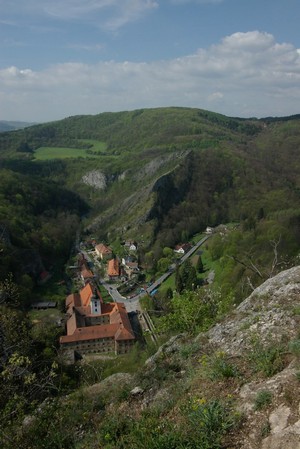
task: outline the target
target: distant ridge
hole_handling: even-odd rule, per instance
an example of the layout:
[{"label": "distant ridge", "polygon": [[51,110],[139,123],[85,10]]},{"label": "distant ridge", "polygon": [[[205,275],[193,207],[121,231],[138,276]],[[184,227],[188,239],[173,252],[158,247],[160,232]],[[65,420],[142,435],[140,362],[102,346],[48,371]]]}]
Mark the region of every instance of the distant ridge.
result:
[{"label": "distant ridge", "polygon": [[37,123],[24,122],[20,121],[4,121],[0,120],[0,132],[12,131],[15,130],[21,129],[31,126]]}]

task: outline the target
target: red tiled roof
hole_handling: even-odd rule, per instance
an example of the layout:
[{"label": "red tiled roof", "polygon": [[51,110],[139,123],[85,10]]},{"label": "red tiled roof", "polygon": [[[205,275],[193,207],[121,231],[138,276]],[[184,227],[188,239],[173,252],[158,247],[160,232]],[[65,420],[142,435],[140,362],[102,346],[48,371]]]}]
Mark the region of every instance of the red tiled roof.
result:
[{"label": "red tiled roof", "polygon": [[81,268],[81,276],[85,279],[93,278],[94,275],[91,270],[90,271],[86,264],[83,264]]},{"label": "red tiled roof", "polygon": [[[134,340],[135,338],[124,303],[110,303],[108,304],[103,304],[102,310],[103,314],[109,315],[110,323],[92,326],[82,327],[77,327],[79,321],[81,323],[80,316],[76,315],[76,311],[73,311],[73,313],[67,322],[67,335],[60,338],[60,342],[63,343],[80,341],[91,340],[99,338],[114,338],[115,341],[128,340]],[[80,314],[80,307],[76,309]]]},{"label": "red tiled roof", "polygon": [[104,314],[110,314],[114,308],[115,307],[115,303],[103,303],[101,307],[103,315]]},{"label": "red tiled roof", "polygon": [[91,297],[92,297],[94,292],[93,289],[93,288],[90,283],[87,283],[84,288],[80,291],[80,306],[78,303],[78,306],[86,307],[89,305]]},{"label": "red tiled roof", "polygon": [[[80,293],[76,293],[68,295],[65,302],[66,308],[69,313],[68,309],[73,309],[74,306],[81,313],[85,315],[90,314],[90,301],[95,292],[95,289],[91,283],[87,283],[83,289],[81,289]],[[98,289],[96,289],[97,295],[101,303],[104,302]]]},{"label": "red tiled roof", "polygon": [[97,250],[100,254],[107,255],[112,254],[112,250],[111,248],[107,246],[102,243],[99,244],[95,246],[95,250]]},{"label": "red tiled roof", "polygon": [[120,274],[119,262],[118,259],[111,259],[108,263],[107,272],[108,276],[119,276]]},{"label": "red tiled roof", "polygon": [[75,330],[76,332],[77,325],[76,314],[74,313],[72,313],[69,319],[68,319],[66,324],[67,328],[67,334],[70,335],[74,334]]},{"label": "red tiled roof", "polygon": [[77,292],[76,294],[72,294],[68,295],[65,301],[65,304],[67,310],[69,307],[73,307],[75,303],[75,296],[79,296],[79,295]]},{"label": "red tiled roof", "polygon": [[192,246],[188,243],[183,243],[185,244],[178,244],[175,246],[175,250],[177,251],[181,249],[183,249],[185,251],[189,251],[187,250],[191,249]]},{"label": "red tiled roof", "polygon": [[103,325],[99,325],[76,328],[73,334],[60,337],[60,343],[71,342],[90,340],[93,340],[99,338],[114,338],[115,335],[118,329],[118,325],[105,324]]},{"label": "red tiled roof", "polygon": [[118,323],[119,325],[118,333],[116,335],[116,340],[129,339],[134,338],[134,336],[130,322],[128,316],[124,303],[115,303],[115,306],[111,314],[111,323]]}]

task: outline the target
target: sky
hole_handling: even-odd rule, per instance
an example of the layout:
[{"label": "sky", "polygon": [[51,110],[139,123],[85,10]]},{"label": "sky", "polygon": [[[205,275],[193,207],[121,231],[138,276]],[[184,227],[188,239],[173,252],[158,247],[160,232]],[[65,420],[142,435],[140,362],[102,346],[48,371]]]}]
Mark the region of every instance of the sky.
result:
[{"label": "sky", "polygon": [[175,106],[200,108],[236,117],[284,116],[300,113],[300,0],[0,0],[0,120],[19,120],[33,122],[46,122],[80,114],[94,114],[156,107]]}]

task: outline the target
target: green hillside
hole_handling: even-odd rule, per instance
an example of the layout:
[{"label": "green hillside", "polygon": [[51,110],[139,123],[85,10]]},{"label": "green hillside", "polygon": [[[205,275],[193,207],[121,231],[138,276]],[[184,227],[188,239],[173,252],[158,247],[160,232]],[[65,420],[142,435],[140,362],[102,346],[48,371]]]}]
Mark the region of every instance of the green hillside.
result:
[{"label": "green hillside", "polygon": [[[12,132],[0,134],[0,163],[2,168],[36,179],[53,181],[78,195],[89,205],[90,213],[85,216],[83,227],[99,239],[106,239],[108,232],[111,240],[128,237],[144,239],[146,249],[153,248],[157,259],[161,256],[161,248],[189,238],[209,225],[213,226],[227,222],[245,223],[245,227],[254,228],[260,217],[276,222],[283,221],[285,229],[294,228],[298,219],[299,201],[299,145],[300,139],[299,116],[280,118],[268,118],[264,120],[231,118],[204,110],[184,108],[160,108],[114,113],[105,113],[94,116],[77,116]],[[293,255],[298,247],[295,240]]]},{"label": "green hillside", "polygon": [[[0,382],[2,394],[0,401],[0,445],[7,449],[82,449],[89,448],[209,449],[240,448],[251,422],[256,428],[256,447],[271,432],[267,413],[272,405],[285,403],[294,417],[299,409],[294,393],[299,387],[299,278],[299,268],[276,274],[299,263],[300,245],[300,116],[244,120],[197,109],[179,108],[153,109],[75,117],[0,134]],[[70,280],[80,236],[87,246],[91,240],[108,243],[117,254],[127,238],[137,241],[139,266],[143,267],[142,282],[151,282],[177,261],[173,249],[176,244],[199,241],[208,225],[215,231],[187,262],[176,267],[168,282],[153,296],[145,298],[143,306],[153,318],[159,345],[178,333],[144,365],[145,360],[158,350],[147,332],[130,354],[83,361],[70,366],[61,358],[58,339],[63,330],[63,302],[68,293],[78,291],[77,280]],[[287,367],[294,356],[295,370],[270,395],[268,379]],[[241,393],[245,382],[253,386],[258,380],[261,386],[254,398],[249,387],[247,417],[240,410],[244,400]],[[58,301],[59,308],[40,311],[30,310],[31,303],[42,300]],[[52,275],[50,283],[40,285],[41,272]],[[268,278],[264,288],[258,289],[243,303],[247,296]],[[285,390],[278,400],[274,393]],[[126,283],[122,294],[128,294]]]}]

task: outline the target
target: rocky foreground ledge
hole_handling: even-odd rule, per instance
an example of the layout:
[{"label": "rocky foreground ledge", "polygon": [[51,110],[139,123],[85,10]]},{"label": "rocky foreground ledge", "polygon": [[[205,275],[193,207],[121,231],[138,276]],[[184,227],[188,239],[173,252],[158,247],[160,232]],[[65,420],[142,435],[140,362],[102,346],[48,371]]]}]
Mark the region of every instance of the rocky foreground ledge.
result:
[{"label": "rocky foreground ledge", "polygon": [[[282,272],[270,279],[254,290],[252,294],[238,306],[234,313],[223,322],[213,327],[207,334],[209,344],[225,352],[230,356],[245,355],[255,340],[262,347],[283,344],[287,348],[294,346],[289,365],[277,374],[267,379],[253,381],[242,385],[238,392],[239,409],[243,412],[246,418],[246,425],[240,437],[240,449],[300,449],[300,301],[300,267],[298,266]],[[270,406],[257,410],[255,406],[255,399],[260,396],[272,398]]]},{"label": "rocky foreground ledge", "polygon": [[[205,419],[214,431],[222,430],[222,417],[208,414],[214,410],[210,404],[221,404],[222,416],[229,416],[235,423],[212,447],[219,449],[300,449],[300,266],[282,272],[268,280],[259,287],[232,312],[207,332],[203,332],[195,337],[185,334],[176,335],[158,349],[136,373],[117,373],[96,384],[84,388],[65,399],[72,406],[78,394],[87,401],[99,401],[105,405],[105,410],[93,417],[100,432],[106,420],[116,416],[117,421],[124,418],[127,424],[137,423],[137,428],[149,417],[169,432],[192,432],[188,425],[190,414],[202,410],[203,414],[194,422],[192,433],[201,430]],[[80,434],[83,440],[87,436],[83,428]]]}]

